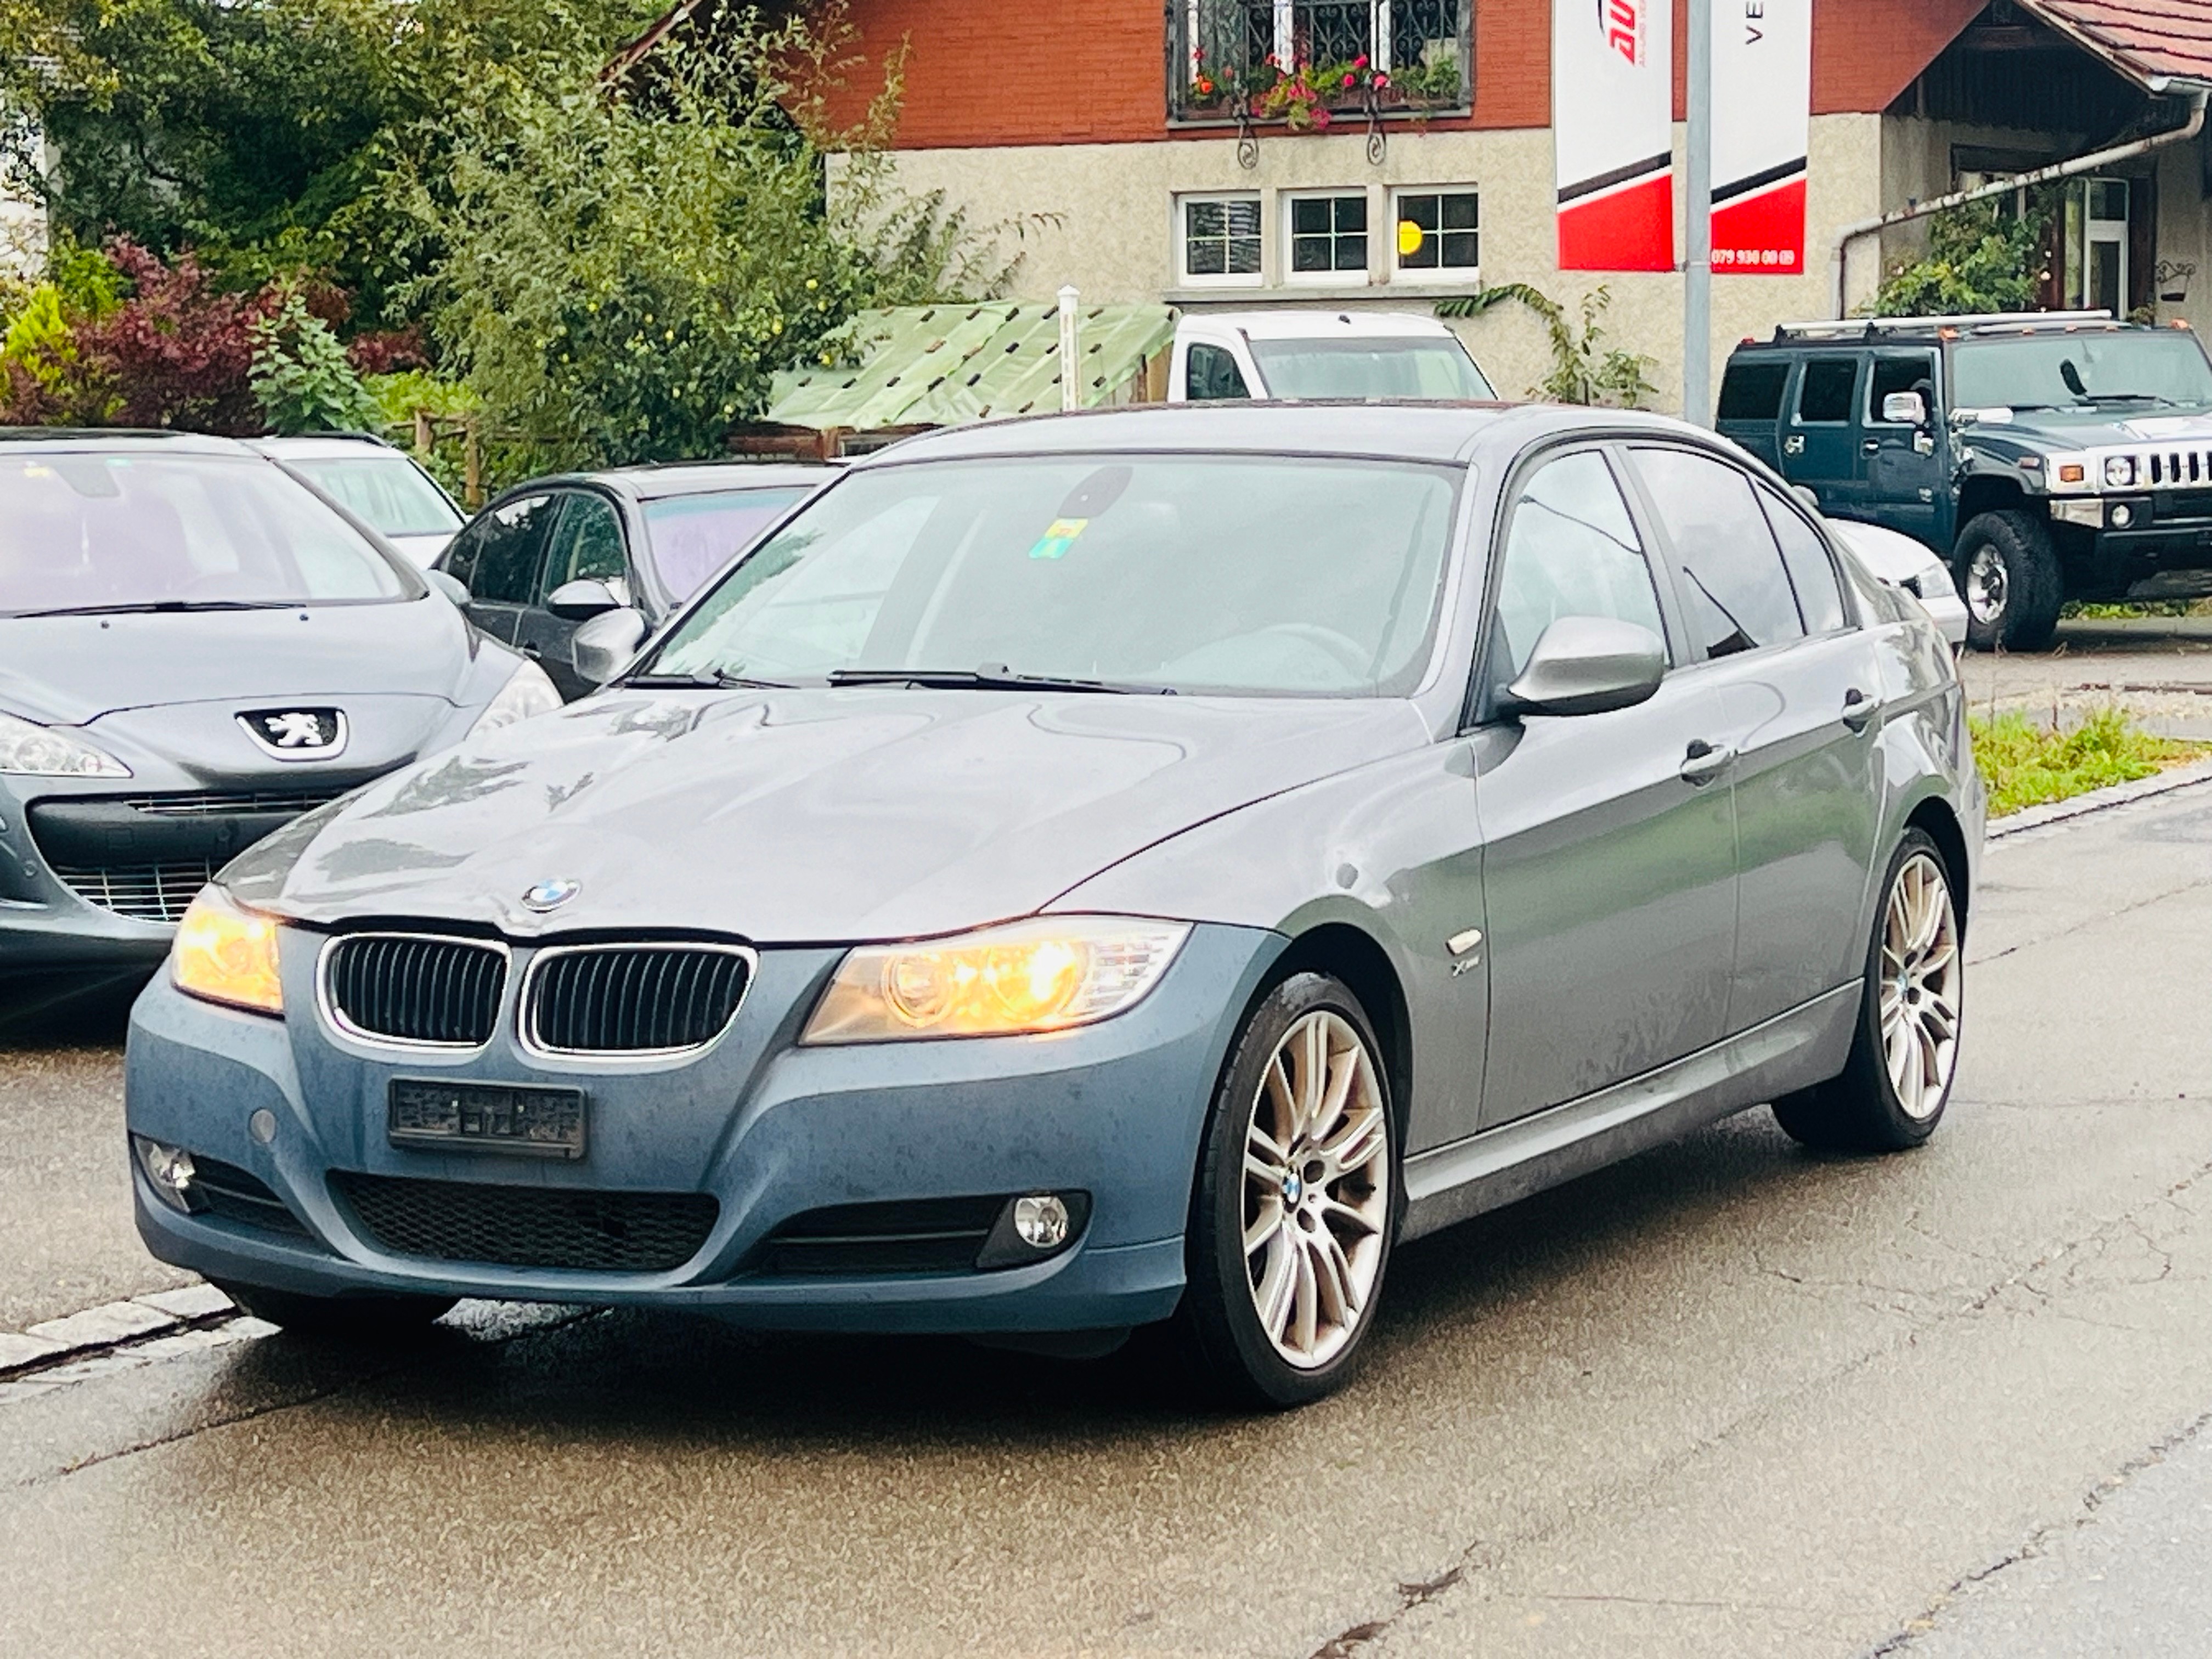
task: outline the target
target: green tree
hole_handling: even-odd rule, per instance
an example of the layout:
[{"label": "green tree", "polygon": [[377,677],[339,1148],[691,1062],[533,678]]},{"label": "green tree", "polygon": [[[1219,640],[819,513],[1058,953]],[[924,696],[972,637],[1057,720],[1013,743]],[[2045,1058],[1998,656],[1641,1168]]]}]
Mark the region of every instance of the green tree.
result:
[{"label": "green tree", "polygon": [[1863,312],[1873,316],[1967,315],[2029,310],[2036,306],[2039,287],[2048,274],[2045,252],[2052,218],[2048,193],[2031,194],[2027,213],[2014,212],[2010,198],[1996,198],[1950,209],[1929,217],[1928,252],[1922,258],[1894,267]]}]

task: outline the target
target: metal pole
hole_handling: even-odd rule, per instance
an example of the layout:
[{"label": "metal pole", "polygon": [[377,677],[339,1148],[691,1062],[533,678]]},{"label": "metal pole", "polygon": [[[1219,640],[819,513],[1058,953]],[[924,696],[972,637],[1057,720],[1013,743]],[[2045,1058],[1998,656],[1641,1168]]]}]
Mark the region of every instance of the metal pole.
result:
[{"label": "metal pole", "polygon": [[1711,420],[1711,293],[1712,0],[1688,0],[1686,116],[1687,201],[1686,210],[1686,252],[1683,337],[1683,417],[1692,423],[1707,426]]},{"label": "metal pole", "polygon": [[1076,410],[1081,407],[1081,368],[1078,312],[1079,290],[1071,284],[1058,290],[1059,318],[1059,347],[1062,411]]}]

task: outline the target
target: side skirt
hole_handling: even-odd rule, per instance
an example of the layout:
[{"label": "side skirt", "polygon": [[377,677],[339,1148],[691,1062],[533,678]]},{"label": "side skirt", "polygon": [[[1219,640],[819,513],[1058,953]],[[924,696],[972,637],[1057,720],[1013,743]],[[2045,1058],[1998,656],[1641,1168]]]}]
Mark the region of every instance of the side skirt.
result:
[{"label": "side skirt", "polygon": [[1688,1057],[1604,1090],[1407,1158],[1403,1176],[1408,1201],[1401,1238],[1418,1237],[1604,1167],[1737,1112],[1835,1077],[1846,1063],[1863,983],[1856,980]]}]

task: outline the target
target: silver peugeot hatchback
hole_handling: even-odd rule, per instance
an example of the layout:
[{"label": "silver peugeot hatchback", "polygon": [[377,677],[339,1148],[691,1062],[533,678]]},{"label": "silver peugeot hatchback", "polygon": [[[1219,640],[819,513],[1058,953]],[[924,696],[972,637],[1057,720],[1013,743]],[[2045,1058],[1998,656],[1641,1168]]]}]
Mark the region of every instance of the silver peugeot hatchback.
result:
[{"label": "silver peugeot hatchback", "polygon": [[605,685],[568,708],[405,769],[269,837],[206,888],[133,1017],[126,1087],[139,1226],[152,1249],[283,1323],[360,1328],[434,1316],[462,1296],[671,1306],[767,1327],[963,1333],[1094,1351],[1133,1327],[1171,1319],[1231,1393],[1282,1407],[1340,1386],[1376,1325],[1393,1246],[1754,1104],[1813,1146],[1891,1152],[1922,1142],[1942,1116],[1960,1052],[1963,931],[1985,812],[1950,650],[1923,609],[1861,573],[1774,476],[1705,433],[1656,416],[1536,407],[1248,404],[1014,420],[899,444],[805,501],[646,642],[635,612],[608,611],[578,630],[577,664]]}]

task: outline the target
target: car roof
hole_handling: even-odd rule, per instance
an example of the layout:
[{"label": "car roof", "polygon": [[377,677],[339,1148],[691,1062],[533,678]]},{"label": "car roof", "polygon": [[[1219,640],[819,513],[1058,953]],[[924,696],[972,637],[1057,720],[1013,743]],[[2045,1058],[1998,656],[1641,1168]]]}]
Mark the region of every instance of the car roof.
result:
[{"label": "car roof", "polygon": [[1413,337],[1440,337],[1453,332],[1436,317],[1413,313],[1292,308],[1267,310],[1199,313],[1186,318],[1186,321],[1235,329],[1251,339],[1303,339]]},{"label": "car roof", "polygon": [[11,447],[42,453],[89,452],[129,453],[164,450],[174,453],[240,456],[252,453],[246,445],[228,438],[156,429],[113,428],[72,428],[35,427],[0,427],[0,441]]},{"label": "car roof", "polygon": [[2057,334],[2179,332],[2184,325],[2170,325],[2164,329],[2116,319],[2107,311],[1993,313],[1950,316],[1880,318],[1779,324],[1770,338],[1745,337],[1734,349],[1738,353],[1797,349],[1814,350],[1904,343],[1932,344],[1966,339],[2015,338]]},{"label": "car roof", "polygon": [[757,488],[814,487],[826,482],[841,469],[824,464],[770,463],[733,459],[658,464],[613,469],[576,476],[617,487],[641,501],[680,495]]},{"label": "car roof", "polygon": [[1003,419],[942,429],[905,439],[854,463],[855,470],[928,459],[1103,453],[1212,452],[1326,455],[1450,463],[1468,460],[1477,443],[1492,436],[1516,443],[1577,430],[1645,431],[1715,440],[1713,434],[1666,417],[1629,411],[1576,408],[1553,404],[1407,400],[1343,402],[1230,401],[1154,404]]},{"label": "car roof", "polygon": [[367,433],[336,433],[308,435],[269,437],[245,441],[247,447],[274,459],[324,459],[358,458],[366,452],[385,455],[399,454],[403,453],[380,437]]}]

